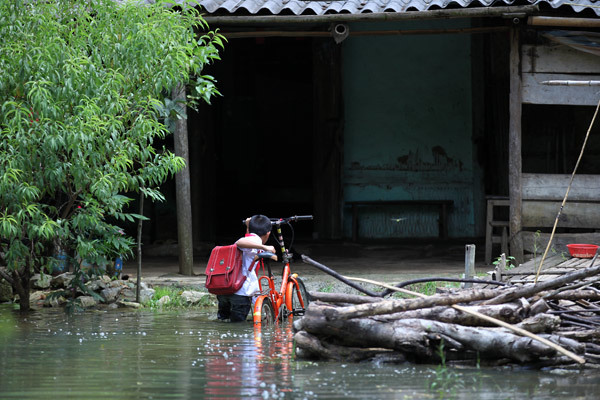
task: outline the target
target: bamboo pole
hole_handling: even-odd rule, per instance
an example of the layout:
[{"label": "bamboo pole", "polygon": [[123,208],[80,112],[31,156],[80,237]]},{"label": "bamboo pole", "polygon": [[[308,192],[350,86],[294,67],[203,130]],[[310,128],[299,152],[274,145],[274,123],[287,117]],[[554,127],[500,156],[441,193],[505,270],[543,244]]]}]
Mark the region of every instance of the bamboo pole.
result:
[{"label": "bamboo pole", "polygon": [[586,18],[558,17],[542,16],[532,16],[528,18],[528,25],[537,26],[571,27],[596,27],[594,28],[600,27],[600,19]]},{"label": "bamboo pole", "polygon": [[[478,312],[462,306],[455,304],[451,306],[451,307],[462,312],[472,315],[499,326],[503,327],[519,334],[540,342],[570,358],[578,363],[583,364],[586,362],[584,358],[578,356],[570,351],[544,338],[523,329],[514,326],[492,317],[487,316]],[[392,290],[420,297],[425,298],[429,296],[404,289],[400,289],[384,283],[368,279],[361,278],[345,277],[346,279],[368,283],[380,286]]]},{"label": "bamboo pole", "polygon": [[579,81],[575,80],[550,80],[546,81],[542,81],[541,84],[545,85],[556,86],[600,86],[600,81],[596,80]]}]

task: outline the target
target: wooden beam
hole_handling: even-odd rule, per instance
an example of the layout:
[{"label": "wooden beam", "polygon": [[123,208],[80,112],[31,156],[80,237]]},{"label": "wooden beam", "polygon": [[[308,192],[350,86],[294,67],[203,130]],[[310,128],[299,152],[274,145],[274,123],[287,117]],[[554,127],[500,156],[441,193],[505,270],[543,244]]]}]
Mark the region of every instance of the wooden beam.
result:
[{"label": "wooden beam", "polygon": [[539,11],[539,7],[535,4],[525,6],[497,7],[485,7],[418,11],[402,12],[366,13],[350,14],[343,13],[337,14],[313,15],[260,15],[238,16],[219,16],[203,15],[203,19],[211,26],[229,25],[266,24],[282,24],[360,22],[416,20],[426,20],[460,18],[497,17],[508,16],[512,17],[519,16],[525,16]]},{"label": "wooden beam", "polygon": [[600,75],[600,61],[597,55],[572,48],[568,46],[552,43],[544,45],[523,45],[521,53],[522,59],[522,72],[527,73],[550,74],[575,74],[569,79],[584,80],[578,75]]},{"label": "wooden beam", "polygon": [[[508,26],[497,26],[493,27],[464,28],[450,29],[422,29],[400,30],[386,30],[364,31],[350,31],[348,36],[397,36],[420,35],[464,34],[481,34],[508,31],[511,28]],[[220,33],[224,35],[228,40],[242,38],[277,37],[333,37],[332,31],[283,31],[279,30],[275,31],[256,30],[254,31],[226,32],[222,31]]]},{"label": "wooden beam", "polygon": [[510,33],[510,60],[509,64],[510,82],[509,107],[509,185],[510,210],[509,213],[510,253],[515,259],[518,264],[523,263],[523,247],[520,232],[522,228],[522,193],[521,189],[522,157],[521,149],[522,143],[521,125],[522,109],[520,62],[520,33],[518,28],[513,28]]},{"label": "wooden beam", "polygon": [[598,229],[600,226],[600,203],[596,202],[585,202],[569,201],[561,208],[562,201],[541,201],[523,200],[522,205],[522,220],[521,222],[523,227],[553,227],[557,213],[561,210],[561,215],[557,227],[564,228]]}]

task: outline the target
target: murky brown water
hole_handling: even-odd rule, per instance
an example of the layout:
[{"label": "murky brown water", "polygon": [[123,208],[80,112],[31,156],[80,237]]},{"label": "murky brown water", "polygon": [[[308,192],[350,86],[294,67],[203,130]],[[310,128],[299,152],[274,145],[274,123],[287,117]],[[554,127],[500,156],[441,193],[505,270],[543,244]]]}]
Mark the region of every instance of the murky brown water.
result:
[{"label": "murky brown water", "polygon": [[86,312],[69,317],[59,310],[44,310],[22,317],[9,305],[0,305],[0,399],[168,399],[172,398],[199,399],[207,398],[306,399],[368,398],[379,399],[596,399],[600,397],[600,372],[568,373],[564,375],[540,371],[481,369],[446,369],[444,373],[432,366],[357,364],[330,362],[310,362],[295,359],[291,328],[289,324],[255,331],[251,324],[229,324],[212,321],[210,311],[161,312],[143,311]]}]

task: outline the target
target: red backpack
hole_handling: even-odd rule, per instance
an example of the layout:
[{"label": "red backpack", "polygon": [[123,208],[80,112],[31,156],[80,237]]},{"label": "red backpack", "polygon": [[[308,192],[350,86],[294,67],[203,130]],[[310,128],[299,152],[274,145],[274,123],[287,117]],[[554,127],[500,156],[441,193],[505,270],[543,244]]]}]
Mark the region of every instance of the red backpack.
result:
[{"label": "red backpack", "polygon": [[225,246],[216,246],[212,251],[206,269],[206,279],[205,286],[209,293],[217,295],[226,295],[233,294],[241,288],[247,277],[243,274],[242,267],[242,251],[238,249],[236,244]]}]

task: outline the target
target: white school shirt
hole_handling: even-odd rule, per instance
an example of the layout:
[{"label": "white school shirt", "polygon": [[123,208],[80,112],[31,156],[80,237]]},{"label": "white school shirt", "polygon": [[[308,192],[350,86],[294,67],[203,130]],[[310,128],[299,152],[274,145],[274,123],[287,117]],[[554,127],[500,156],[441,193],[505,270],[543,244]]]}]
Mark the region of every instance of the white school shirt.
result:
[{"label": "white school shirt", "polygon": [[[237,247],[243,252],[242,261],[242,270],[247,279],[239,290],[234,294],[245,296],[252,296],[258,292],[259,290],[258,278],[254,270],[249,270],[253,263],[254,256],[259,253],[259,249],[245,248]],[[251,234],[247,237],[258,244],[262,244],[262,240],[257,234]]]}]

